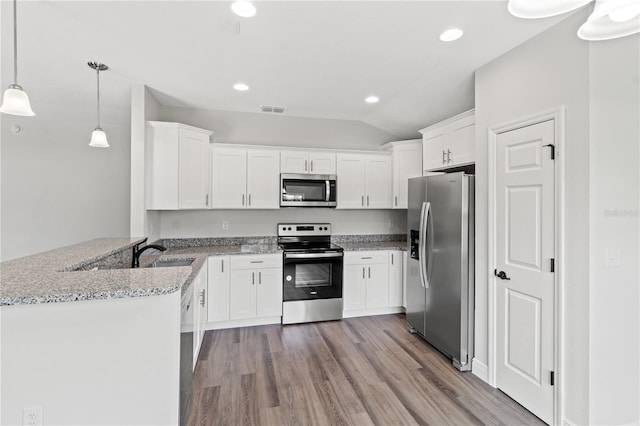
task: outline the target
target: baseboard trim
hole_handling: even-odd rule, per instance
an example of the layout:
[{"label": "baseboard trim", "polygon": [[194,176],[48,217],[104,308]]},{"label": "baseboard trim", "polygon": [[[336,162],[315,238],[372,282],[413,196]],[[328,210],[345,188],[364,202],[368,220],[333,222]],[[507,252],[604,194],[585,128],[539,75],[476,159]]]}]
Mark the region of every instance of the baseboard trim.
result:
[{"label": "baseboard trim", "polygon": [[489,383],[488,376],[488,366],[484,363],[480,361],[476,358],[472,358],[472,373],[478,377],[482,380],[487,383]]},{"label": "baseboard trim", "polygon": [[250,319],[225,321],[209,323],[205,324],[205,330],[213,330],[233,328],[253,326],[273,324],[281,324],[281,315],[276,317],[256,318]]}]

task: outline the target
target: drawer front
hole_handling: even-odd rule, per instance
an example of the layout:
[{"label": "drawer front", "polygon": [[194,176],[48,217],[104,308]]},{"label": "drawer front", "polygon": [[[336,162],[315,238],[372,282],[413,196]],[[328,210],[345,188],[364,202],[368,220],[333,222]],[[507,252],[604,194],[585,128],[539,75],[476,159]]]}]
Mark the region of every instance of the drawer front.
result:
[{"label": "drawer front", "polygon": [[283,261],[282,254],[278,253],[279,254],[259,255],[235,255],[229,257],[230,269],[234,270],[243,269],[277,268],[282,267]]},{"label": "drawer front", "polygon": [[344,261],[345,264],[353,264],[357,265],[360,264],[373,264],[388,263],[388,250],[377,250],[375,251],[349,251],[345,252]]}]

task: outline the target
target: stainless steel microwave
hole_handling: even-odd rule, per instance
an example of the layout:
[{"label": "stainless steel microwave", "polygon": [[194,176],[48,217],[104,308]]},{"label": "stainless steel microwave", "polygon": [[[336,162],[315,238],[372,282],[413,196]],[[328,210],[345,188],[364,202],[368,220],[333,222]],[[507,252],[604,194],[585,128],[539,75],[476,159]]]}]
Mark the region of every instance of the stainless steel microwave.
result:
[{"label": "stainless steel microwave", "polygon": [[336,207],[337,203],[337,175],[331,175],[291,174],[281,174],[281,192],[280,207]]}]

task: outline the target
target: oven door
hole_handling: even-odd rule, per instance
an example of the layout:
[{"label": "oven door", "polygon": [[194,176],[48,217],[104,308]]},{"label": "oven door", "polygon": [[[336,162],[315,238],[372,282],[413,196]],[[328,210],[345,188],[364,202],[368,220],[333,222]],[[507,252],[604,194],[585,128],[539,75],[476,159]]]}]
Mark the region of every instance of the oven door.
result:
[{"label": "oven door", "polygon": [[309,253],[289,253],[285,252],[283,270],[283,301],[290,301],[319,299],[342,298],[343,252]]}]

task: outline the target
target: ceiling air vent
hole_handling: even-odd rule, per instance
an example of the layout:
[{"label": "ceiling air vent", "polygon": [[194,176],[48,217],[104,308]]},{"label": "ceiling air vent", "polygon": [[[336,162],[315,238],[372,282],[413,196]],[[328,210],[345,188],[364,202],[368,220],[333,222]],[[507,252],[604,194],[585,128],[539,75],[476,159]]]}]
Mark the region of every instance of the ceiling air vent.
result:
[{"label": "ceiling air vent", "polygon": [[286,107],[279,106],[265,105],[261,105],[259,109],[263,112],[272,113],[276,113],[281,114],[285,112],[286,111]]}]

